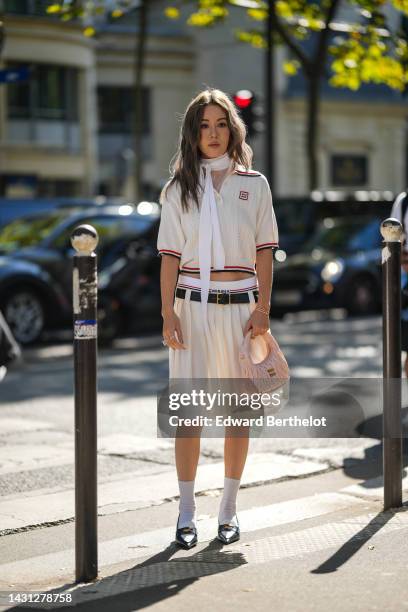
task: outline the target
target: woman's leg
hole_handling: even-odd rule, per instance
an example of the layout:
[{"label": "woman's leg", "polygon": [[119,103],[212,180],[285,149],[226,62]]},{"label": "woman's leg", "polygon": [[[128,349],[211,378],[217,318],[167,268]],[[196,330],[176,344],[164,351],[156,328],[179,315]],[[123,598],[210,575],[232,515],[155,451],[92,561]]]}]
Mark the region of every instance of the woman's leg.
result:
[{"label": "woman's leg", "polygon": [[245,427],[237,428],[232,428],[232,431],[227,427],[225,432],[224,455],[225,476],[229,478],[240,479],[242,475],[245,465],[248,452],[249,442],[249,428]]},{"label": "woman's leg", "polygon": [[200,451],[200,437],[176,437],[175,442],[175,456],[178,479],[184,481],[190,481],[195,480]]},{"label": "woman's leg", "polygon": [[178,527],[196,526],[196,508],[194,490],[195,480],[200,451],[200,438],[199,434],[201,429],[195,428],[196,435],[193,437],[191,428],[188,430],[189,436],[179,427],[175,441],[175,457],[179,486],[180,497],[179,506],[179,518]]},{"label": "woman's leg", "polygon": [[249,442],[249,428],[243,427],[241,428],[234,428],[230,432],[230,428],[226,428],[224,447],[224,462],[225,472],[223,496],[220,505],[218,520],[219,524],[228,524],[237,525],[236,516],[236,500],[241,478],[245,465],[248,452]]}]

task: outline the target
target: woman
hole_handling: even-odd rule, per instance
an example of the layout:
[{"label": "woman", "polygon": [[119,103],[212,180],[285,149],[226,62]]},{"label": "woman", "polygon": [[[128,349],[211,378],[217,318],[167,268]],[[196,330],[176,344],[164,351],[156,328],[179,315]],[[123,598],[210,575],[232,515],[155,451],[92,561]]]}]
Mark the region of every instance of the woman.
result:
[{"label": "woman", "polygon": [[[162,213],[157,246],[161,257],[161,287],[163,330],[163,343],[169,347],[169,378],[240,378],[238,350],[248,331],[253,338],[268,331],[272,275],[272,249],[278,245],[278,232],[268,182],[262,174],[251,170],[252,150],[245,141],[246,129],[229,97],[220,90],[206,89],[191,101],[183,117],[178,150],[173,168],[173,176],[165,186],[161,195]],[[197,542],[196,507],[194,495],[194,486],[200,449],[199,431],[194,437],[176,434],[175,454],[180,493],[179,514],[176,531],[176,542],[184,548],[192,548]],[[240,531],[236,508],[236,498],[247,455],[249,440],[248,433],[238,436],[226,428],[224,451],[225,474],[223,494],[218,515],[218,539],[227,544],[239,539]]]}]

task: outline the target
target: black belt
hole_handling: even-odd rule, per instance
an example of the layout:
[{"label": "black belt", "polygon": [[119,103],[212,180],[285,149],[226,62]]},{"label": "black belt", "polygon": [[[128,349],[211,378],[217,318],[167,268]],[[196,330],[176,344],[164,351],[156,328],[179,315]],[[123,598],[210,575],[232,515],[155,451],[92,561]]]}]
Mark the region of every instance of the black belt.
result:
[{"label": "black belt", "polygon": [[[237,303],[246,303],[250,302],[249,291],[238,293],[220,292],[208,293],[208,303],[214,303],[222,305],[225,305]],[[191,291],[190,298],[191,301],[201,301],[201,292],[197,291]],[[176,287],[176,297],[183,299],[185,299],[186,289]],[[258,291],[253,289],[254,301],[258,302]]]}]

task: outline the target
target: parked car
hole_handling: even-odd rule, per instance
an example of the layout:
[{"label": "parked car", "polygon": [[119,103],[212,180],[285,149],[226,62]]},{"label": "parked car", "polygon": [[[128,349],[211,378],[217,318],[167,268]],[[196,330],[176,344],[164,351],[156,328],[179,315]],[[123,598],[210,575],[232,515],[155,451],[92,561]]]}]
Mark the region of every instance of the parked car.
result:
[{"label": "parked car", "polygon": [[[72,308],[72,258],[75,252],[70,244],[70,236],[76,226],[87,223],[95,227],[99,234],[98,255],[98,268],[100,272],[117,262],[121,247],[130,240],[141,239],[145,234],[155,236],[159,220],[159,206],[154,203],[141,203],[137,208],[128,205],[91,208],[84,210],[60,209],[51,213],[39,214],[18,219],[0,228],[0,307],[18,342],[28,344],[37,341],[45,329],[60,327],[71,324]],[[110,297],[108,285],[100,295],[100,303],[108,309]],[[138,283],[138,277],[128,281]]]},{"label": "parked car", "polygon": [[60,197],[56,198],[10,198],[0,197],[0,227],[18,218],[33,214],[51,212],[59,208],[63,209],[66,208],[86,208],[110,205],[118,206],[128,203],[122,198],[108,198],[104,196],[98,196],[91,198],[64,198]]},{"label": "parked car", "polygon": [[370,219],[381,217],[383,219],[387,218],[391,212],[394,196],[392,192],[368,191],[345,192],[339,191],[315,191],[309,196],[278,197],[274,198],[274,207],[278,223],[280,247],[288,256],[302,250],[302,246],[317,229],[325,218],[347,217],[352,218],[360,215]]},{"label": "parked car", "polygon": [[272,312],[278,314],[284,312],[306,309],[337,307],[344,307],[352,314],[366,314],[381,311],[381,264],[380,253],[382,238],[380,231],[381,216],[370,220],[364,217],[327,218],[309,240],[304,243],[301,252],[288,256],[284,262],[275,265],[272,295]]}]

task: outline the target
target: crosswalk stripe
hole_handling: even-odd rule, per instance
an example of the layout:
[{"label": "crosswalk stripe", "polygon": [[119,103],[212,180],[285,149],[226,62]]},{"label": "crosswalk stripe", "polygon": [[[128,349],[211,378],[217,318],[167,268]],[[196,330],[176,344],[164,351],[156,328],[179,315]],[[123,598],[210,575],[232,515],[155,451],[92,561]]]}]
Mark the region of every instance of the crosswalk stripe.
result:
[{"label": "crosswalk stripe", "polygon": [[[0,447],[0,475],[4,475],[24,471],[60,465],[74,465],[75,455],[74,441],[71,436],[56,434],[54,431],[49,431],[46,437],[47,443],[25,444],[8,444]],[[165,450],[173,447],[172,441],[150,437],[143,437],[120,433],[98,436],[98,455],[125,455],[137,452],[145,452],[151,450]]]},{"label": "crosswalk stripe", "polygon": [[[352,507],[364,507],[365,501],[351,496],[339,493],[322,493],[306,497],[254,508],[239,512],[239,518],[242,532],[250,532],[269,527],[293,523]],[[98,558],[100,568],[109,565],[146,556],[150,556],[159,552],[174,540],[175,526],[159,529],[101,542],[98,547]],[[24,576],[33,581],[59,576],[65,575],[74,569],[74,549],[58,552],[0,565],[0,572],[4,581],[17,582]],[[204,519],[198,522],[198,526],[200,542],[210,541],[215,537],[217,518],[213,517]],[[178,551],[178,554],[184,555],[184,551]]]},{"label": "crosswalk stripe", "polygon": [[[167,472],[162,465],[159,473],[144,475],[127,473],[119,479],[101,483],[98,487],[98,515],[110,514],[145,507],[177,497],[179,493],[176,473],[173,466],[169,466]],[[0,532],[29,526],[61,521],[74,517],[74,490],[33,491],[23,494],[0,497]],[[328,464],[300,459],[295,457],[270,453],[256,453],[249,455],[242,480],[242,486],[271,481],[319,473],[329,468]],[[223,462],[201,465],[196,478],[196,492],[223,488],[224,468]]]},{"label": "crosswalk stripe", "polygon": [[[393,515],[389,512],[387,516],[379,517],[373,513],[341,521],[321,525],[285,534],[258,539],[248,544],[235,543],[219,551],[199,551],[184,557],[172,557],[168,562],[159,562],[133,568],[105,577],[91,588],[87,584],[72,588],[75,604],[139,589],[161,585],[182,580],[198,578],[231,570],[239,567],[245,569],[251,566],[292,557],[297,558],[327,549],[353,543],[354,549],[368,540],[372,543],[396,530],[408,529],[408,516],[401,514]],[[316,572],[325,571],[325,563],[313,568]],[[333,569],[333,560],[329,566]]]}]

